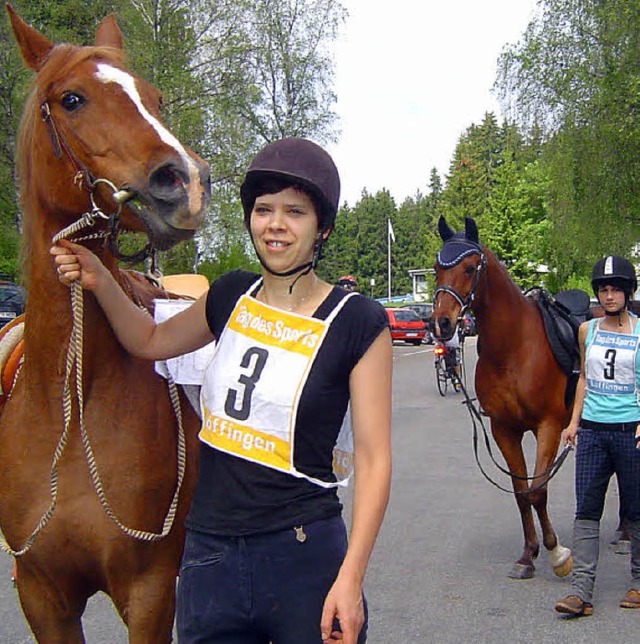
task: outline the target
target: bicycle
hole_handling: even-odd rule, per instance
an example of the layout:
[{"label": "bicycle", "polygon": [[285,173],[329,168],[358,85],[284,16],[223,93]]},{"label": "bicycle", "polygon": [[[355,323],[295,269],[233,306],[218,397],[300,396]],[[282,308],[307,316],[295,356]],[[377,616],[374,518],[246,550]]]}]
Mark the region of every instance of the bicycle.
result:
[{"label": "bicycle", "polygon": [[[447,345],[438,342],[434,348],[434,363],[437,387],[441,396],[445,397],[449,382],[457,394],[461,389],[461,383],[463,376],[464,363],[461,349],[445,346]],[[456,374],[455,366],[459,365],[460,375]]]}]

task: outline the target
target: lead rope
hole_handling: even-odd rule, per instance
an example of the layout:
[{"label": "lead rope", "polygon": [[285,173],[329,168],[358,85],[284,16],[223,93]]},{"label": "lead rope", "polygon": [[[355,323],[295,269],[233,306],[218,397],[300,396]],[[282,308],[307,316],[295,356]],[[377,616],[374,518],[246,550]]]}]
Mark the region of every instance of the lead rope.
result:
[{"label": "lead rope", "polygon": [[[50,494],[51,502],[34,529],[21,548],[17,550],[12,549],[4,538],[0,535],[0,549],[16,558],[23,555],[30,549],[38,535],[48,523],[53,515],[57,503],[58,487],[58,463],[67,445],[72,411],[72,402],[70,381],[73,368],[75,365],[75,383],[81,438],[93,485],[99,500],[107,516],[127,535],[142,541],[157,541],[167,536],[173,525],[186,466],[186,444],[178,389],[172,377],[168,375],[167,382],[171,404],[178,424],[177,466],[177,478],[175,491],[163,523],[162,531],[158,533],[131,528],[122,523],[115,514],[106,497],[89,438],[84,423],[84,399],[82,385],[83,325],[83,293],[79,283],[75,282],[71,286],[71,302],[73,319],[65,367],[65,376],[63,390],[63,406],[64,428],[54,452],[50,478]],[[78,220],[55,235],[53,239],[54,243],[73,234],[86,227],[92,226],[97,218],[109,219],[95,204],[91,196],[93,211],[86,213]],[[104,236],[101,232],[82,238],[92,239]],[[105,180],[96,180],[107,183],[116,191],[114,185]]]}]

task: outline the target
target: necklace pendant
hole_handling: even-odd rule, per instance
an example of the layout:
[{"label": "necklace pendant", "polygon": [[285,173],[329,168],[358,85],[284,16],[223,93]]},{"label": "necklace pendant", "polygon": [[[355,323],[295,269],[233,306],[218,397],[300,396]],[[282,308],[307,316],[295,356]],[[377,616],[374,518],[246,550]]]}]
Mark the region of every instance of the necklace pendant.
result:
[{"label": "necklace pendant", "polygon": [[301,543],[305,542],[307,538],[307,536],[304,531],[302,524],[301,526],[294,527],[294,529],[296,533],[296,540]]}]

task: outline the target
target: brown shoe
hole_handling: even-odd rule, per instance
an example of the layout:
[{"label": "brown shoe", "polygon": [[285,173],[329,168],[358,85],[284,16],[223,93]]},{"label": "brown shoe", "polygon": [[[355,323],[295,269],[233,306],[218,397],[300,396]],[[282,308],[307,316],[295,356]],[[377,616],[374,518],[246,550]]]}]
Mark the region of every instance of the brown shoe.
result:
[{"label": "brown shoe", "polygon": [[634,589],[630,589],[621,600],[619,604],[621,608],[640,608],[640,592]]},{"label": "brown shoe", "polygon": [[555,604],[555,610],[560,613],[572,615],[577,617],[580,616],[589,616],[593,614],[593,608],[592,604],[584,601],[579,597],[575,595],[569,595]]}]

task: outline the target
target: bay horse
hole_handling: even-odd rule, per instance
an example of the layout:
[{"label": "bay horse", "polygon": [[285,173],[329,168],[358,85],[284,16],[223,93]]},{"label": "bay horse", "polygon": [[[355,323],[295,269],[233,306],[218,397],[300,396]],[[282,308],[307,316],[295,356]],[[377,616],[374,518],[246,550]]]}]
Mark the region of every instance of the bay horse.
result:
[{"label": "bay horse", "polygon": [[[511,474],[512,484],[521,518],[524,535],[524,550],[513,566],[508,576],[520,579],[531,578],[535,573],[534,559],[539,555],[539,544],[531,508],[536,511],[542,530],[542,540],[556,575],[563,576],[570,572],[572,565],[571,551],[560,544],[547,512],[547,486],[545,476],[555,459],[561,432],[570,420],[571,408],[564,403],[567,378],[556,362],[546,337],[543,320],[535,302],[525,297],[493,253],[479,243],[477,226],[472,218],[465,218],[465,232],[455,234],[442,216],[437,224],[443,245],[437,256],[433,314],[436,336],[445,340],[451,337],[467,309],[471,309],[476,321],[478,337],[478,357],[475,374],[475,390],[484,414],[490,418],[491,432]],[[532,431],[536,440],[536,457],[531,486],[527,480],[527,466],[521,442],[527,431]]]},{"label": "bay horse", "polygon": [[[209,165],[181,144],[160,122],[158,90],[125,69],[121,33],[112,14],[97,25],[94,46],[55,45],[24,21],[7,5],[11,26],[26,66],[36,72],[18,132],[17,166],[23,221],[22,253],[27,292],[24,332],[24,361],[0,418],[0,528],[17,563],[17,591],[26,620],[38,642],[71,644],[85,642],[81,620],[88,598],[100,590],[109,595],[128,630],[130,642],[155,644],[172,641],[176,578],[183,545],[183,523],[195,481],[198,418],[181,391],[168,391],[167,382],[155,373],[153,363],[131,357],[119,344],[92,293],[81,293],[72,312],[69,289],[59,283],[49,249],[55,236],[93,223],[89,233],[71,237],[93,249],[135,302],[150,309],[154,298],[167,296],[166,291],[133,272],[118,269],[117,229],[143,231],[155,248],[164,249],[191,237],[202,222],[210,196]],[[72,337],[78,309],[83,313],[79,333]]]}]

